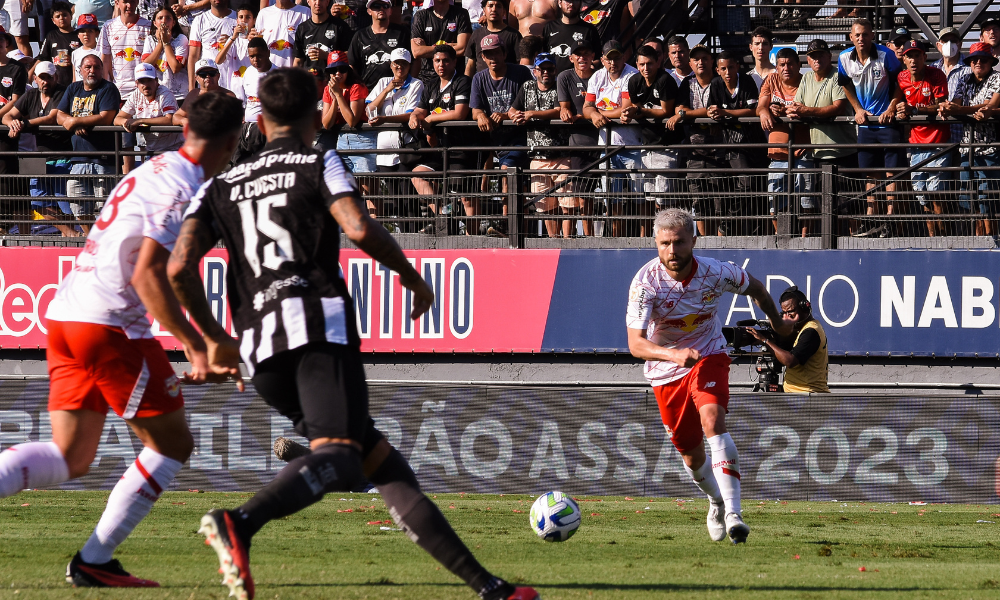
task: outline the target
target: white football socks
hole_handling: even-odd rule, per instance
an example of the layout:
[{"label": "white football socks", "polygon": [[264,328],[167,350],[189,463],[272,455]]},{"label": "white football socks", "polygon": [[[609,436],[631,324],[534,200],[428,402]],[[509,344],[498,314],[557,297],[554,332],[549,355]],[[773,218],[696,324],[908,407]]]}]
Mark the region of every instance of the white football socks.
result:
[{"label": "white football socks", "polygon": [[727,514],[732,513],[741,514],[739,458],[737,448],[729,433],[725,433],[720,435],[708,438],[712,453],[711,460],[713,470],[725,505]]},{"label": "white football socks", "polygon": [[718,504],[723,502],[720,488],[712,468],[712,461],[707,459],[698,470],[692,470],[688,465],[684,464],[685,469],[699,489],[707,495],[714,503]]},{"label": "white football socks", "polygon": [[183,465],[177,461],[162,455],[149,448],[145,448],[115,486],[108,499],[106,508],[93,533],[81,551],[81,558],[84,562],[92,564],[102,564],[111,560],[114,551],[150,511],[153,505]]},{"label": "white football socks", "polygon": [[22,490],[48,486],[69,480],[68,466],[58,446],[52,442],[31,442],[14,446],[0,454],[0,498],[11,496]]}]

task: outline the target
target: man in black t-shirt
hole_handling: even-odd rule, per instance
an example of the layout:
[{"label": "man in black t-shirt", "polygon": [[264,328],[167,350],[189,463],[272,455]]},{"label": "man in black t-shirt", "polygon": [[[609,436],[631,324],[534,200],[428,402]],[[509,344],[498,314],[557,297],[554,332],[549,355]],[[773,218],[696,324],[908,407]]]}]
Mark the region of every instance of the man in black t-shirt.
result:
[{"label": "man in black t-shirt", "polygon": [[[24,135],[34,135],[36,150],[61,152],[71,150],[70,133],[64,130],[56,131],[38,131],[40,125],[57,125],[57,108],[66,89],[56,82],[56,67],[49,61],[40,61],[34,65],[36,87],[28,87],[3,117],[2,122],[10,129],[6,134],[15,144]],[[65,196],[65,180],[42,178],[31,180],[30,184],[32,200],[31,205],[37,219],[49,220],[72,219],[72,212],[68,202],[48,201],[39,198],[45,196]],[[46,174],[68,174],[70,170],[68,159],[59,157],[46,157]],[[79,234],[72,225],[54,225],[64,237],[75,237]]]},{"label": "man in black t-shirt", "polygon": [[[411,113],[409,126],[412,131],[422,130],[426,136],[427,146],[448,148],[480,144],[470,128],[457,127],[446,130],[438,125],[450,121],[462,121],[470,119],[471,79],[457,71],[457,56],[452,46],[446,44],[436,47],[432,60],[438,80],[425,85],[417,108]],[[459,170],[480,168],[482,163],[477,152],[459,151],[448,151],[449,169]],[[441,171],[443,167],[441,154],[422,154],[418,164],[412,168],[413,172]],[[410,180],[420,196],[436,196],[438,192],[428,180],[415,177]],[[476,214],[471,200],[463,198],[467,216]],[[423,233],[433,233],[432,227],[423,229]],[[429,207],[432,213],[437,212],[432,203]]]},{"label": "man in black t-shirt", "polygon": [[581,0],[559,0],[557,6],[561,14],[560,18],[546,24],[542,34],[542,38],[548,48],[548,52],[554,55],[557,60],[556,66],[557,74],[573,68],[570,56],[572,49],[581,44],[589,45],[596,54],[601,46],[600,36],[595,26],[580,19]]},{"label": "man in black t-shirt", "polygon": [[[667,145],[680,143],[679,134],[666,128],[661,120],[673,115],[678,92],[678,87],[673,77],[662,70],[660,55],[655,48],[644,44],[637,52],[636,65],[640,75],[629,78],[627,95],[623,95],[622,122],[632,121],[642,126],[642,140],[644,145]],[[674,191],[672,173],[651,173],[643,175],[643,187],[648,199],[654,199],[648,194],[655,194],[657,210],[677,205],[663,194]],[[678,164],[676,150],[642,150],[643,169],[676,169]]]},{"label": "man in black t-shirt", "polygon": [[[766,152],[741,148],[742,143],[764,143],[763,133],[758,123],[740,123],[737,118],[757,116],[758,90],[755,82],[750,76],[739,72],[739,59],[736,53],[725,51],[720,53],[716,62],[717,75],[710,84],[707,116],[722,124],[723,151],[721,157],[733,170],[742,171],[755,166],[756,161],[751,157],[758,152],[766,158]],[[759,213],[761,209],[756,198],[751,198],[746,195],[750,188],[750,178],[746,175],[735,176],[735,197],[717,199],[716,212],[726,218]],[[719,228],[720,235],[737,234],[756,234],[756,228],[746,231],[747,224],[731,221],[721,221]],[[766,203],[762,214],[767,214]]]},{"label": "man in black t-shirt", "polygon": [[514,64],[518,62],[517,50],[522,37],[518,31],[508,25],[508,13],[506,0],[482,0],[483,13],[486,20],[485,26],[475,29],[469,39],[465,53],[466,60],[465,74],[470,77],[474,76],[477,72],[488,69],[482,58],[480,45],[483,37],[490,34],[496,34],[499,38],[506,55],[506,62]]},{"label": "man in black t-shirt", "polygon": [[55,29],[49,29],[44,40],[40,45],[40,51],[36,58],[39,61],[48,61],[56,66],[56,81],[62,86],[66,86],[73,81],[73,70],[71,58],[72,52],[82,45],[72,25],[72,6],[67,2],[60,0],[52,4],[52,21],[55,26]]},{"label": "man in black t-shirt", "polygon": [[327,55],[331,50],[348,50],[352,37],[352,32],[342,20],[331,15],[330,8],[330,0],[308,0],[311,18],[299,24],[294,35],[294,47],[295,57],[293,66],[305,68],[322,82],[326,82],[325,68]]},{"label": "man in black t-shirt", "polygon": [[468,12],[459,4],[449,4],[449,0],[433,0],[433,8],[418,11],[413,17],[411,27],[411,51],[414,59],[420,61],[421,66],[417,76],[426,84],[433,84],[438,78],[431,63],[436,45],[447,44],[454,48],[461,64],[457,65],[460,73],[465,71],[464,56],[472,28]]},{"label": "man in black t-shirt", "polygon": [[[594,62],[595,52],[588,44],[579,44],[572,49],[570,57],[574,67],[557,75],[557,89],[560,108],[560,119],[564,122],[573,124],[569,130],[568,145],[573,146],[598,146],[598,134],[591,121],[582,116],[589,81],[594,72]],[[596,158],[596,152],[576,151],[571,153],[571,170],[577,171]],[[576,197],[576,206],[582,215],[593,215],[593,198]],[[593,236],[593,220],[583,220],[582,224],[584,236]]]},{"label": "man in black t-shirt", "polygon": [[[340,230],[361,250],[398,274],[412,319],[417,319],[434,304],[435,295],[383,226],[370,217],[352,175],[336,151],[319,152],[310,147],[315,135],[314,98],[297,92],[312,85],[311,77],[298,69],[279,69],[260,82],[261,128],[269,138],[264,150],[204,185],[189,206],[167,269],[175,292],[206,336],[214,339],[228,337],[206,300],[198,263],[220,238],[230,250],[228,296],[236,329],[240,334],[239,350],[263,401],[292,419],[296,430],[310,440],[311,452],[292,461],[242,506],[229,510],[214,509],[201,519],[201,531],[217,554],[230,594],[239,598],[254,596],[248,553],[253,536],[271,521],[287,517],[321,500],[326,493],[351,490],[365,478],[376,485],[394,520],[407,535],[486,600],[537,600],[535,590],[514,587],[482,567],[456,534],[435,504],[423,494],[410,465],[376,428],[368,410],[368,396],[353,303],[339,268]],[[239,368],[239,357],[229,350],[212,358],[214,370]]]},{"label": "man in black t-shirt", "polygon": [[[386,0],[367,0],[367,10],[372,19],[372,25],[357,32],[354,36],[348,50],[348,61],[357,76],[369,90],[373,89],[381,78],[393,76],[390,65],[390,54],[397,48],[410,49],[410,32],[402,27],[390,22],[390,3]],[[413,69],[411,64],[411,75]]]}]

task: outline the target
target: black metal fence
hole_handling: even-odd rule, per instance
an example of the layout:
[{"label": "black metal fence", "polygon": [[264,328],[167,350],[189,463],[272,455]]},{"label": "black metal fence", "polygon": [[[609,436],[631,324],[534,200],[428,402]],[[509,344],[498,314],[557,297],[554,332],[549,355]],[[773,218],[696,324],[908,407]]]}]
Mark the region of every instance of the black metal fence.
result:
[{"label": "black metal fence", "polygon": [[[480,235],[510,247],[556,247],[575,244],[566,239],[627,238],[650,237],[653,214],[662,207],[679,207],[694,212],[702,237],[771,238],[808,248],[834,248],[844,239],[896,238],[898,247],[925,237],[996,237],[1000,173],[993,156],[999,144],[849,144],[836,146],[841,151],[901,152],[901,161],[894,169],[859,169],[811,159],[813,151],[829,147],[795,143],[796,129],[817,122],[785,120],[791,130],[787,144],[588,146],[521,147],[473,146],[427,148],[411,147],[339,150],[344,157],[398,157],[397,165],[355,174],[371,212],[392,232],[431,238]],[[46,234],[65,237],[84,236],[121,174],[123,156],[147,157],[149,153],[123,148],[118,134],[113,153],[22,152],[1,154],[18,158],[19,173],[4,176],[0,185],[0,225],[8,235]],[[114,165],[114,173],[74,175],[53,172],[53,160],[93,159],[98,154]],[[511,150],[527,154],[517,166],[501,166],[497,155]],[[904,140],[911,122],[958,123],[962,120],[913,117],[901,126]],[[769,161],[768,150],[781,149],[795,161]],[[473,121],[439,124],[445,131],[478,126]],[[177,127],[156,127],[152,131],[177,132]],[[754,126],[760,120],[746,117],[740,121]],[[837,117],[838,123],[854,123],[851,117]],[[698,119],[695,124],[718,124],[710,119]],[[100,128],[121,134],[120,128]],[[739,162],[724,156],[739,154]]]}]

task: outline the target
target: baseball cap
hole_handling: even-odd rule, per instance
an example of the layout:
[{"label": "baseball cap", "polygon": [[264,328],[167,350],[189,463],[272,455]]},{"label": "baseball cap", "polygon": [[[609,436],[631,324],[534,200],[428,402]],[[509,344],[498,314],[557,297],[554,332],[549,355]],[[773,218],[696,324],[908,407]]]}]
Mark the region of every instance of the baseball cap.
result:
[{"label": "baseball cap", "polygon": [[602,51],[602,57],[608,57],[615,53],[622,54],[622,48],[620,44],[617,40],[610,40],[604,44]]},{"label": "baseball cap", "polygon": [[213,70],[219,73],[219,68],[217,64],[214,59],[208,58],[203,58],[196,62],[195,67],[195,73],[198,74],[205,70]]},{"label": "baseball cap", "polygon": [[329,52],[327,60],[326,69],[333,69],[348,65],[348,58],[347,53],[339,50],[334,50]]},{"label": "baseball cap", "polygon": [[15,49],[7,53],[7,58],[17,61],[27,58],[25,54],[19,49],[15,48]]},{"label": "baseball cap", "polygon": [[829,52],[829,46],[826,40],[822,39],[814,39],[808,44],[806,52],[807,55],[814,53],[823,52]]},{"label": "baseball cap", "polygon": [[57,71],[55,66],[52,62],[48,61],[40,61],[34,64],[34,73],[36,76],[44,74],[54,77]]},{"label": "baseball cap", "polygon": [[373,4],[380,3],[382,3],[387,4],[391,6],[391,1],[389,0],[367,0],[366,4],[366,8],[371,8]]},{"label": "baseball cap", "polygon": [[940,30],[938,34],[939,40],[943,38],[948,35],[953,35],[961,39],[961,35],[958,29],[953,27],[945,27]]},{"label": "baseball cap", "polygon": [[903,45],[903,53],[904,55],[912,51],[926,52],[925,50],[920,42],[916,40],[910,40]]},{"label": "baseball cap", "polygon": [[593,47],[591,44],[584,42],[579,42],[574,45],[571,50],[571,54],[580,54],[584,50],[588,50],[593,51]]},{"label": "baseball cap", "polygon": [[4,27],[0,25],[0,35],[3,35],[6,40],[7,48],[16,47],[16,43],[14,38],[11,34],[7,33]]},{"label": "baseball cap", "polygon": [[391,52],[390,58],[391,62],[404,61],[408,63],[412,63],[412,57],[410,51],[404,48],[397,48]]},{"label": "baseball cap", "polygon": [[141,63],[135,68],[134,77],[136,81],[146,78],[156,79],[156,70],[153,65],[146,63]]},{"label": "baseball cap", "polygon": [[706,46],[702,44],[698,44],[691,48],[689,52],[689,56],[693,58],[696,52],[704,52],[710,55],[712,54],[710,49]]},{"label": "baseball cap", "polygon": [[78,15],[77,20],[76,31],[84,29],[91,29],[100,30],[100,28],[96,15],[88,13]]},{"label": "baseball cap", "polygon": [[993,54],[991,45],[983,42],[976,42],[970,48],[970,52],[966,59],[967,61],[980,56],[989,58],[995,66],[998,60]]},{"label": "baseball cap", "polygon": [[545,63],[550,63],[555,64],[556,61],[554,56],[551,53],[545,52],[536,55],[534,65],[536,68],[540,66]]},{"label": "baseball cap", "polygon": [[905,27],[898,27],[893,33],[889,40],[894,42],[899,39],[904,38],[910,38],[911,36],[909,30]]},{"label": "baseball cap", "polygon": [[501,41],[498,35],[492,33],[483,37],[480,43],[480,47],[481,51],[487,51],[502,48]]},{"label": "baseball cap", "polygon": [[992,26],[1000,26],[1000,21],[997,17],[991,16],[983,21],[980,25],[980,29],[984,30]]}]

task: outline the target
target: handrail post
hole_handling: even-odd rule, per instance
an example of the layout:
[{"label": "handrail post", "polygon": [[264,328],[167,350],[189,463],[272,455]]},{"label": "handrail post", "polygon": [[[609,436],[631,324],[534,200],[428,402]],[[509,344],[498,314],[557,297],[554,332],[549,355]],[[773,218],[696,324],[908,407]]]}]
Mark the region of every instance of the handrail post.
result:
[{"label": "handrail post", "polygon": [[[442,169],[440,193],[440,199],[435,217],[435,236],[440,237],[449,235],[450,230],[450,219],[444,216],[444,211],[446,203],[450,202],[448,174],[449,164],[447,147],[441,147],[442,165]],[[451,218],[455,218],[452,213]]]},{"label": "handrail post", "polygon": [[524,248],[524,236],[522,230],[522,207],[520,199],[520,195],[521,167],[506,168],[508,219],[508,227],[510,248]]},{"label": "handrail post", "polygon": [[821,216],[821,248],[826,249],[836,249],[836,237],[835,233],[836,219],[834,207],[836,195],[836,182],[837,166],[824,163],[822,167],[821,180],[822,197]]}]

